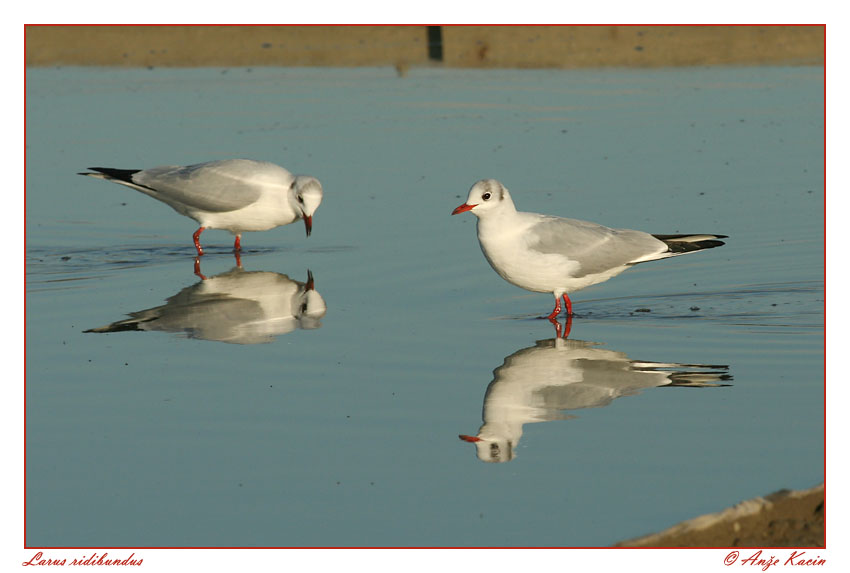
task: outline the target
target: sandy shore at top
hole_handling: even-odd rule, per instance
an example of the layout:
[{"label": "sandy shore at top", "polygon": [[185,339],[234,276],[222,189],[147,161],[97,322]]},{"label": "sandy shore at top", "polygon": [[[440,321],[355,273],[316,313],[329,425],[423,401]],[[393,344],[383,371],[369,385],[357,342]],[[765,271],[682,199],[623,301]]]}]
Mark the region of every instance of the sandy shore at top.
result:
[{"label": "sandy shore at top", "polygon": [[704,65],[822,65],[824,61],[825,26],[434,26],[248,26],[30,25],[25,28],[27,66],[81,65],[112,66],[394,66],[401,72],[414,66],[541,68],[697,66]]}]

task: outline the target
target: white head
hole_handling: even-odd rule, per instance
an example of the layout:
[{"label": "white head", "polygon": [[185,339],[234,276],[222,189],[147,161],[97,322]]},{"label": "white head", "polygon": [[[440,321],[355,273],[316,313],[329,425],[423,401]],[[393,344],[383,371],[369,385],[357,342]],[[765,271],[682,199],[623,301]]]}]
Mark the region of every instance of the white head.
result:
[{"label": "white head", "polygon": [[312,216],[322,202],[323,194],[321,183],[314,177],[300,175],[295,177],[290,188],[290,197],[293,202],[299,217],[304,219],[307,237],[311,234],[312,222]]},{"label": "white head", "polygon": [[507,188],[498,181],[494,179],[482,179],[474,184],[470,189],[466,203],[459,206],[452,212],[453,215],[469,211],[480,218],[488,213],[497,212],[506,208],[511,210],[515,210],[513,203]]}]

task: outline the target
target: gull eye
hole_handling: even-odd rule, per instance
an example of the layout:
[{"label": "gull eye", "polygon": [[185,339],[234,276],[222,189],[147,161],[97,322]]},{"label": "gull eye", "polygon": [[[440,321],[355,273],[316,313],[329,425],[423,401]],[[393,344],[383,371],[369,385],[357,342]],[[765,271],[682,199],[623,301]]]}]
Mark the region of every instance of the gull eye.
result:
[{"label": "gull eye", "polygon": [[482,195],[482,199],[485,201],[489,200],[491,196],[492,195],[488,192],[487,192]]},{"label": "gull eye", "polygon": [[303,197],[301,195],[297,195],[297,199],[300,204],[303,204],[304,202]]}]

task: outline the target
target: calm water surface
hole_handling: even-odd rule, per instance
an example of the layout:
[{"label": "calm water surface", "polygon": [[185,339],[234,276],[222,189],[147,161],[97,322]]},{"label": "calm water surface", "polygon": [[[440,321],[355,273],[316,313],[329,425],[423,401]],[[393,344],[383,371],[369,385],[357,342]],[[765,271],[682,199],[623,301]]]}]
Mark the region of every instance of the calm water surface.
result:
[{"label": "calm water surface", "polygon": [[[604,546],[782,488],[807,488],[823,480],[823,74],[817,67],[624,71],[497,71],[413,70],[402,79],[389,69],[32,69],[27,73],[27,545],[37,546]],[[706,232],[730,235],[726,247],[642,266],[573,296],[577,317],[566,342],[545,319],[553,300],[509,286],[490,269],[478,248],[473,215],[450,217],[476,179],[500,178],[520,208],[659,233]],[[208,230],[197,276],[191,239],[196,224],[136,191],[75,175],[89,166],[134,168],[192,163],[230,157],[269,160],[321,179],[326,192],[309,240],[299,225],[245,235],[239,269],[228,232]],[[502,438],[498,450],[459,440],[481,431]]]}]

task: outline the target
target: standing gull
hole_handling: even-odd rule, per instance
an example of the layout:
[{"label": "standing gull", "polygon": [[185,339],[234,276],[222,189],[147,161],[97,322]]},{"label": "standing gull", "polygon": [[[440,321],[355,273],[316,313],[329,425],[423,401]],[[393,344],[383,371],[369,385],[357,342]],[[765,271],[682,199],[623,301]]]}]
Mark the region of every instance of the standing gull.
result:
[{"label": "standing gull", "polygon": [[235,236],[234,249],[238,253],[241,248],[241,234],[246,231],[263,231],[304,219],[307,237],[311,232],[313,214],[321,203],[323,195],[321,183],[313,177],[301,175],[295,176],[280,166],[267,162],[244,159],[227,159],[186,166],[165,166],[142,170],[91,167],[89,172],[79,174],[110,181],[130,187],[165,203],[181,214],[197,221],[200,226],[192,236],[199,256],[204,254],[199,241],[201,233],[208,228],[228,230]]},{"label": "standing gull", "polygon": [[482,251],[493,269],[508,282],[533,292],[552,292],[555,298],[555,308],[548,317],[552,321],[561,311],[560,298],[564,300],[567,315],[572,316],[572,305],[568,293],[608,280],[636,264],[720,246],[725,235],[703,234],[654,235],[634,230],[613,229],[591,222],[517,211],[507,189],[495,179],[485,179],[473,184],[465,203],[454,209],[453,215],[469,211],[478,217],[477,232]]}]

